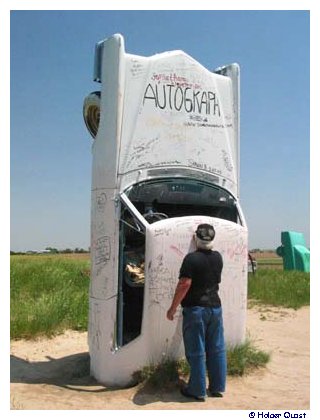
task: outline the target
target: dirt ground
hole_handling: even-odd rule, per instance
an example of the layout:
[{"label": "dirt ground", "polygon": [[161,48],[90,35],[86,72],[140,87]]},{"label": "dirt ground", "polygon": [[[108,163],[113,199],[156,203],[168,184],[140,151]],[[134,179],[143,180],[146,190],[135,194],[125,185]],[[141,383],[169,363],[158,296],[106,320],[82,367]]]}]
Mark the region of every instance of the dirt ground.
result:
[{"label": "dirt ground", "polygon": [[243,377],[228,377],[225,397],[219,399],[207,398],[205,403],[186,400],[179,392],[178,386],[165,392],[155,392],[140,384],[132,388],[124,389],[109,389],[96,383],[90,376],[88,370],[89,360],[86,333],[68,332],[49,340],[42,339],[37,341],[11,341],[11,410],[164,410],[262,410],[289,409],[306,410],[310,408],[309,389],[310,370],[309,365],[309,306],[296,311],[280,308],[255,306],[248,310],[247,327],[248,335],[258,348],[271,353],[271,359],[266,368],[260,369]]}]

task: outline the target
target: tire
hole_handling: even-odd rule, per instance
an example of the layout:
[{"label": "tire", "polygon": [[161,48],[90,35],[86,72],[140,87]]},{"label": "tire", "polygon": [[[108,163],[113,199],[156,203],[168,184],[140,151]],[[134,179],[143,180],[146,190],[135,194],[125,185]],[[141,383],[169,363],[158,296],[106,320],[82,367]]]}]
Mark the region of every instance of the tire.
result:
[{"label": "tire", "polygon": [[83,110],[83,117],[87,128],[92,137],[95,138],[97,134],[99,126],[100,118],[100,101],[101,91],[96,91],[91,93],[84,99]]}]

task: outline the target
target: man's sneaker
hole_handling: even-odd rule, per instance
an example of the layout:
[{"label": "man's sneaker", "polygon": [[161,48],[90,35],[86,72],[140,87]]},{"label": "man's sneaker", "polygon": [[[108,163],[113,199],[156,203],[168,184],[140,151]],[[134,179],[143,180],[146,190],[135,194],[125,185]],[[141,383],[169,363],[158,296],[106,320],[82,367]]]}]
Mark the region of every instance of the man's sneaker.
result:
[{"label": "man's sneaker", "polygon": [[223,396],[223,394],[219,392],[213,392],[209,391],[209,395],[212,397],[218,398],[222,398]]},{"label": "man's sneaker", "polygon": [[180,390],[181,394],[187,398],[191,398],[197,401],[204,402],[205,402],[205,397],[203,396],[195,396],[189,393],[186,389],[187,388],[181,388]]}]

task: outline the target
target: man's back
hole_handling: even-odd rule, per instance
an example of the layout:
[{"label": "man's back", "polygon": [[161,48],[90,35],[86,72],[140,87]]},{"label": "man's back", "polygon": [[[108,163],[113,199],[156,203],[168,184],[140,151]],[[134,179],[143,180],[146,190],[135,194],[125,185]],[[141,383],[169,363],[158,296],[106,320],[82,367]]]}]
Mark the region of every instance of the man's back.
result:
[{"label": "man's back", "polygon": [[180,278],[191,278],[192,280],[191,286],[187,294],[180,304],[184,307],[193,306],[208,306],[217,307],[222,306],[218,295],[219,285],[221,281],[221,274],[223,266],[223,262],[221,254],[216,251],[198,249],[198,250],[188,254],[184,259],[180,271]]}]

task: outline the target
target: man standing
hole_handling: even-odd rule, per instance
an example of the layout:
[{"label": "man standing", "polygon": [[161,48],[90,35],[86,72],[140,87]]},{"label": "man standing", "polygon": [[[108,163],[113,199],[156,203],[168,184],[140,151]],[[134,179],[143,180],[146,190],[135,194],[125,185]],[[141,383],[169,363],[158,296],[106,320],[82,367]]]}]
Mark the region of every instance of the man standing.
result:
[{"label": "man standing", "polygon": [[208,372],[209,383],[208,394],[214,397],[222,397],[221,393],[225,391],[226,375],[227,368],[221,303],[218,293],[223,263],[221,253],[212,250],[215,233],[213,226],[206,224],[199,224],[194,236],[197,250],[185,255],[180,271],[179,279],[171,305],[167,312],[167,318],[172,321],[177,308],[181,302],[183,309],[183,337],[186,357],[190,367],[190,378],[187,386],[181,389],[181,393],[186,397],[205,402],[206,390],[206,367]]}]

